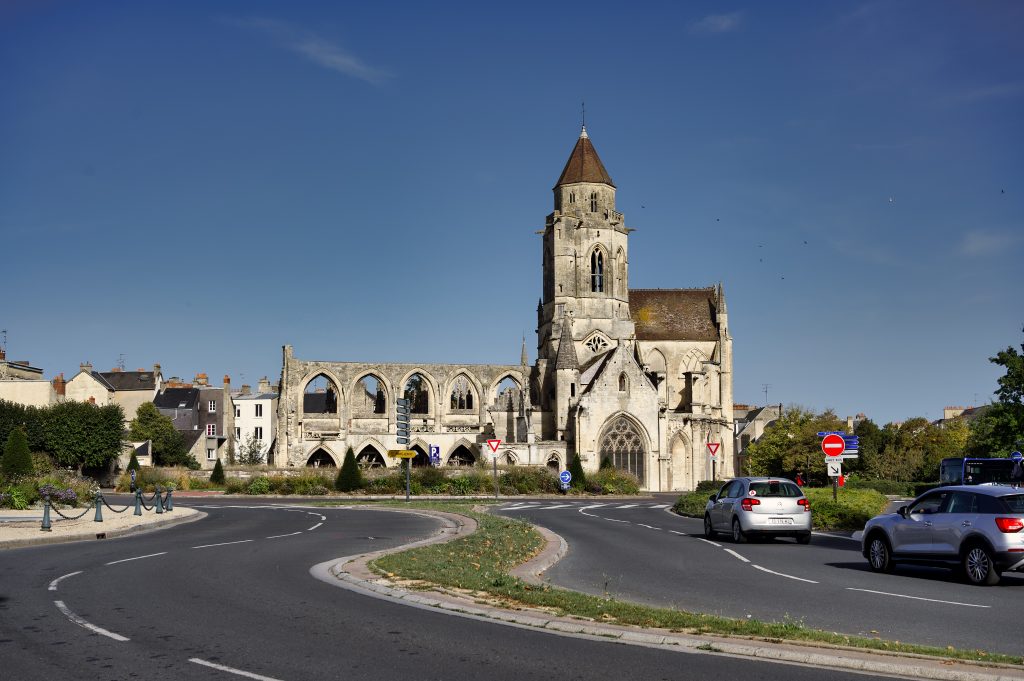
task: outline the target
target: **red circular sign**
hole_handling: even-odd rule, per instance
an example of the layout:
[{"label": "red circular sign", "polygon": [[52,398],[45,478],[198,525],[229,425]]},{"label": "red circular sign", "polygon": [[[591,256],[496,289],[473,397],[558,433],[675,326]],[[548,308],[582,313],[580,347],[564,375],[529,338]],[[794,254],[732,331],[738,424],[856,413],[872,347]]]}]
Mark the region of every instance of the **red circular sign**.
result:
[{"label": "red circular sign", "polygon": [[845,450],[845,441],[839,434],[829,434],[824,437],[821,444],[821,448],[825,455],[831,457],[837,457],[843,454]]}]

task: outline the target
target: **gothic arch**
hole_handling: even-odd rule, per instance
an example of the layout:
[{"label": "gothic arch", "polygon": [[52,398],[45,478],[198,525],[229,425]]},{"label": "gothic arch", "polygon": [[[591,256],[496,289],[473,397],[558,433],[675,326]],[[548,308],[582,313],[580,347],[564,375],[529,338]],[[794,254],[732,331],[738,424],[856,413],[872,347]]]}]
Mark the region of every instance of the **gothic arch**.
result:
[{"label": "gothic arch", "polygon": [[659,398],[667,401],[669,377],[665,355],[656,347],[645,353],[645,363],[647,367],[649,375],[656,386]]},{"label": "gothic arch", "polygon": [[[352,415],[357,416],[372,415],[382,417],[387,415],[393,392],[391,385],[383,375],[369,369],[357,375],[353,381],[350,390],[350,406]],[[368,378],[375,379],[382,393],[383,411],[374,411],[375,404],[366,405],[360,404],[360,398],[366,394],[362,386],[362,381]]]},{"label": "gothic arch", "polygon": [[626,259],[624,249],[620,246],[617,250],[615,256],[613,269],[614,285],[611,292],[616,296],[620,298],[624,297],[628,288],[626,272]]},{"label": "gothic arch", "polygon": [[612,343],[607,335],[597,330],[595,330],[588,334],[582,342],[583,347],[585,347],[595,356],[612,349]]},{"label": "gothic arch", "polygon": [[305,465],[308,467],[332,467],[336,468],[338,465],[338,457],[325,445],[320,445],[313,450],[308,457]]},{"label": "gothic arch", "polygon": [[557,452],[550,452],[545,462],[545,466],[553,469],[557,471],[564,470],[562,463],[562,456]]},{"label": "gothic arch", "polygon": [[444,459],[447,465],[452,465],[451,460],[452,455],[460,448],[466,450],[473,458],[474,462],[479,461],[480,457],[480,447],[466,438],[459,438],[450,449]]},{"label": "gothic arch", "polygon": [[510,450],[504,450],[504,463],[510,466],[518,464],[518,458],[514,452]]},{"label": "gothic arch", "polygon": [[446,465],[452,467],[466,467],[474,465],[478,459],[478,455],[470,447],[465,444],[458,444],[450,452],[446,460]]},{"label": "gothic arch", "polygon": [[[302,413],[318,414],[316,413],[337,414],[339,417],[343,410],[344,400],[344,393],[341,387],[342,383],[334,373],[325,368],[317,368],[310,371],[304,378],[300,384],[300,388],[299,393],[302,397]],[[333,387],[335,398],[335,402],[334,409],[320,412],[314,411],[308,412],[305,396],[311,383],[322,377]],[[329,407],[330,398],[327,398],[325,407]]]},{"label": "gothic arch", "polygon": [[438,391],[436,379],[428,372],[421,368],[416,368],[407,372],[403,377],[399,383],[398,390],[401,396],[404,396],[408,385],[413,376],[418,375],[422,377],[427,397],[426,411],[422,412],[413,411],[414,419],[418,414],[421,418],[425,416],[430,417],[438,414]]},{"label": "gothic arch", "polygon": [[[517,372],[505,372],[490,385],[490,403],[495,406],[508,406],[504,404],[499,405],[499,399],[502,395],[497,391],[505,381],[508,380],[515,384],[518,394],[513,396],[514,401],[513,408],[518,408],[519,404],[519,400],[523,390],[524,382],[523,377]],[[506,390],[510,388],[507,385]]]},{"label": "gothic arch", "polygon": [[670,472],[669,489],[674,491],[693,488],[693,463],[691,442],[684,431],[680,429],[673,433],[669,438]]},{"label": "gothic arch", "polygon": [[650,451],[650,438],[642,425],[625,412],[618,412],[607,419],[598,440],[598,460],[603,461],[607,456],[614,467],[633,473],[639,479],[641,486],[646,486],[647,456]]},{"label": "gothic arch", "polygon": [[[443,404],[445,412],[460,411],[467,411],[478,412],[482,402],[483,392],[480,384],[476,377],[469,371],[464,368],[459,368],[454,374],[452,378],[447,384],[447,388],[444,393],[445,400]],[[464,378],[472,394],[472,405],[454,409],[452,407],[452,393],[456,389],[458,380]]]},{"label": "gothic arch", "polygon": [[680,363],[680,372],[693,372],[702,370],[702,362],[707,361],[708,357],[700,350],[696,348],[691,348],[683,357]]},{"label": "gothic arch", "polygon": [[595,293],[609,294],[612,280],[609,274],[612,268],[610,255],[603,244],[596,244],[589,249],[585,265],[587,269],[587,285],[584,290]]},{"label": "gothic arch", "polygon": [[376,438],[369,438],[361,443],[358,447],[354,448],[357,463],[362,467],[387,467],[387,449]]}]

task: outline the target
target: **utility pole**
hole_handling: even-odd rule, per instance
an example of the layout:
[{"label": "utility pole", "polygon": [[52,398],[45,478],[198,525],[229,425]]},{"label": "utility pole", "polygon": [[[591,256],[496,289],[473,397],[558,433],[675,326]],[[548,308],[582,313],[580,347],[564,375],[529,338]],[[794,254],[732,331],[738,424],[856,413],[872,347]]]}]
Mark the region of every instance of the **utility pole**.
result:
[{"label": "utility pole", "polygon": [[767,407],[768,403],[768,392],[770,387],[772,387],[771,384],[762,384],[762,389],[765,395],[765,401],[764,403]]}]

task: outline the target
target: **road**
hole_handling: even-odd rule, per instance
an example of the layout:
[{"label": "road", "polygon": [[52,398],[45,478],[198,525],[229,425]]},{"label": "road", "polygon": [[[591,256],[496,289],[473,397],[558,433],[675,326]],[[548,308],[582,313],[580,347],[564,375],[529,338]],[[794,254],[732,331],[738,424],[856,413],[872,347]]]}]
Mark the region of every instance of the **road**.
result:
[{"label": "road", "polygon": [[524,518],[544,526],[565,538],[571,550],[546,575],[554,585],[641,603],[740,618],[750,617],[765,621],[797,620],[809,627],[850,634],[944,647],[951,646],[1020,655],[1020,613],[1024,607],[1024,576],[1006,574],[998,587],[974,587],[961,582],[947,569],[899,566],[894,574],[871,573],[856,540],[816,533],[808,547],[789,539],[736,545],[720,534],[712,543],[703,538],[702,521],[667,513],[668,501],[645,500],[622,502],[505,503],[498,513]]},{"label": "road", "polygon": [[[208,518],[155,533],[109,540],[0,551],[0,653],[5,678],[30,679],[338,679],[485,679],[489,681],[549,681],[553,679],[702,679],[723,674],[748,679],[817,679],[821,670],[704,653],[683,653],[554,634],[419,609],[362,595],[318,581],[309,572],[311,565],[338,557],[400,544],[430,535],[439,526],[434,519],[402,513],[337,509],[291,509],[227,500],[203,501]],[[863,675],[829,672],[830,679],[865,679]]]}]

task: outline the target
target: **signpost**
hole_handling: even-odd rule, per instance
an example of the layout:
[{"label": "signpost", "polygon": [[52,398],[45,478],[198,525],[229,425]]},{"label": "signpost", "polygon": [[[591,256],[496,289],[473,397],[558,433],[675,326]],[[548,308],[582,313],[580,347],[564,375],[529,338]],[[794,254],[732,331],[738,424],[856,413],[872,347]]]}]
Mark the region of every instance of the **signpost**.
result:
[{"label": "signpost", "polygon": [[826,464],[828,477],[832,478],[836,478],[842,476],[842,465],[841,461],[827,461]]},{"label": "signpost", "polygon": [[495,499],[498,499],[499,495],[499,487],[497,467],[497,458],[498,460],[497,450],[501,443],[501,439],[488,439],[487,443],[492,453],[494,481],[495,495]]},{"label": "signpost", "polygon": [[711,462],[712,474],[711,480],[716,479],[716,473],[717,453],[720,447],[720,443],[714,442],[707,442],[706,446],[709,452]]},{"label": "signpost", "polygon": [[563,492],[567,491],[570,485],[572,479],[572,475],[570,471],[564,470],[559,473],[560,488]]},{"label": "signpost", "polygon": [[431,444],[429,447],[429,455],[432,466],[436,467],[440,467],[440,446]]},{"label": "signpost", "polygon": [[833,499],[837,501],[838,486],[845,483],[845,479],[842,472],[842,459],[859,458],[859,439],[857,435],[834,431],[816,433],[822,438],[821,448],[824,453],[828,476],[832,479],[833,491]]},{"label": "signpost", "polygon": [[[409,445],[410,441],[410,424],[411,400],[404,398],[398,398],[396,401],[396,441],[398,445]],[[412,456],[400,456],[405,459],[406,477],[406,501],[410,502],[410,491],[411,483],[410,479],[411,459],[415,457],[415,452],[412,452]],[[409,452],[412,450],[400,450],[399,451]]]},{"label": "signpost", "polygon": [[830,459],[834,457],[839,457],[845,452],[845,441],[839,434],[831,433],[824,436],[821,444],[821,448],[824,454]]}]

